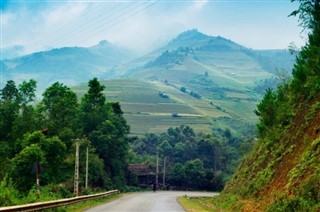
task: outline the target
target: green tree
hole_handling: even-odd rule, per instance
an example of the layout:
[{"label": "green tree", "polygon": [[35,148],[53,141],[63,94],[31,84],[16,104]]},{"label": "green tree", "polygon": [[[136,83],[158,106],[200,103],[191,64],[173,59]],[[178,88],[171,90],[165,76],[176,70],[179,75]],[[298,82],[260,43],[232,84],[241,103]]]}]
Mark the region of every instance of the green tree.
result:
[{"label": "green tree", "polygon": [[59,182],[61,177],[64,174],[62,169],[63,163],[67,155],[66,149],[66,145],[56,136],[48,138],[40,131],[36,131],[34,132],[25,134],[23,138],[20,142],[20,147],[23,151],[33,145],[35,145],[40,148],[43,155],[42,162],[41,166],[45,169],[42,178],[43,183],[50,183]]},{"label": "green tree", "polygon": [[98,154],[104,160],[105,168],[114,183],[118,186],[123,186],[125,182],[125,171],[128,163],[127,159],[128,155],[128,149],[129,149],[127,136],[128,132],[127,126],[115,117],[111,120],[107,120],[102,123],[97,129],[90,134],[90,139],[95,147]]},{"label": "green tree", "polygon": [[109,111],[109,108],[106,107],[106,99],[103,93],[105,86],[101,85],[97,78],[92,78],[94,79],[90,80],[88,84],[89,88],[88,92],[84,95],[81,101],[81,106],[83,114],[83,120],[84,130],[85,134],[88,134],[97,128],[101,123],[107,119]]},{"label": "green tree", "polygon": [[319,68],[320,64],[319,60],[320,50],[320,4],[319,0],[291,0],[300,2],[300,5],[298,9],[294,11],[291,15],[295,16],[299,16],[299,20],[301,25],[304,29],[308,31],[308,42],[302,49],[296,59],[296,63],[292,72],[293,76],[292,86],[295,92],[294,93],[296,97],[303,96],[301,97],[308,96],[312,97],[317,94],[320,87],[320,75]]},{"label": "green tree", "polygon": [[19,86],[19,94],[21,101],[21,103],[26,105],[27,104],[33,101],[34,101],[35,97],[35,93],[37,85],[37,82],[34,80],[32,79],[28,81],[30,82],[23,81]]},{"label": "green tree", "polygon": [[49,135],[59,135],[63,130],[67,129],[71,129],[75,132],[78,128],[77,124],[78,106],[77,97],[75,93],[68,87],[61,83],[57,82],[45,90],[43,94],[43,101],[42,99],[43,110],[46,115],[47,119],[47,124],[49,131]]},{"label": "green tree", "polygon": [[184,93],[186,93],[187,90],[186,87],[181,87],[180,90]]},{"label": "green tree", "polygon": [[19,93],[14,81],[12,80],[8,80],[4,88],[1,90],[0,94],[1,98],[1,102],[8,101],[15,101],[19,99]]},{"label": "green tree", "polygon": [[194,187],[194,182],[198,182],[202,181],[202,180],[205,175],[205,171],[203,161],[202,161],[199,159],[193,159],[195,160],[190,160],[186,162],[185,167],[186,182],[187,186],[192,187]]},{"label": "green tree", "polygon": [[28,81],[30,82],[23,81],[19,86],[19,95],[20,111],[19,115],[15,121],[14,124],[13,131],[14,139],[17,139],[22,137],[25,133],[34,131],[38,128],[38,124],[35,117],[37,112],[32,104],[31,103],[35,100],[36,81],[32,80]]},{"label": "green tree", "polygon": [[165,140],[159,145],[158,149],[159,148],[161,154],[165,155],[163,156],[168,156],[172,154],[172,147],[168,141],[166,140]]},{"label": "green tree", "polygon": [[12,137],[13,137],[13,132],[14,123],[19,115],[19,94],[14,81],[10,80],[6,84],[4,88],[0,91],[0,141],[7,142],[8,142],[10,149],[10,150],[7,155],[10,155],[14,145]]},{"label": "green tree", "polygon": [[267,89],[265,95],[262,100],[258,105],[256,110],[254,111],[256,115],[260,117],[260,122],[257,126],[259,135],[263,137],[266,133],[267,128],[273,126],[275,122],[277,113],[276,109],[277,107],[277,101],[276,103],[277,98],[276,93],[271,89]]},{"label": "green tree", "polygon": [[63,163],[67,155],[66,149],[66,145],[56,136],[53,137],[44,139],[39,144],[39,145],[44,154],[45,161],[42,165],[45,169],[46,182],[51,183],[62,182],[63,178],[62,177],[64,174],[62,168],[64,164]]},{"label": "green tree", "polygon": [[20,191],[25,191],[29,190],[32,186],[36,184],[35,176],[32,172],[34,166],[37,161],[41,164],[43,163],[45,154],[37,144],[33,144],[25,148],[18,154],[13,158],[14,168],[12,175],[12,179],[13,179]]}]

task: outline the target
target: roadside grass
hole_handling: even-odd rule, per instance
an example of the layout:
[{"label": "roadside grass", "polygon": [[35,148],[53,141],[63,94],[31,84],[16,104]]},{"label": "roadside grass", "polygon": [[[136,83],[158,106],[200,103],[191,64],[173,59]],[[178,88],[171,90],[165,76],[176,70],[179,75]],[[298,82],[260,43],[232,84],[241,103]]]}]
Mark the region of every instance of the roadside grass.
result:
[{"label": "roadside grass", "polygon": [[126,195],[128,195],[128,193],[119,193],[121,194],[116,194],[109,196],[91,200],[86,201],[77,203],[71,205],[58,207],[58,208],[46,210],[46,211],[51,212],[51,211],[58,212],[79,212],[84,211],[90,208],[106,203],[113,201],[122,197]]},{"label": "roadside grass", "polygon": [[183,207],[186,212],[206,212],[213,211],[213,210],[202,205],[196,200],[196,197],[192,197],[182,196],[177,198],[179,203]]},{"label": "roadside grass", "polygon": [[185,210],[185,211],[190,212],[222,212],[237,211],[241,211],[243,207],[243,203],[241,203],[238,197],[234,195],[227,194],[223,194],[213,197],[190,197],[186,196],[178,197],[178,201]]}]

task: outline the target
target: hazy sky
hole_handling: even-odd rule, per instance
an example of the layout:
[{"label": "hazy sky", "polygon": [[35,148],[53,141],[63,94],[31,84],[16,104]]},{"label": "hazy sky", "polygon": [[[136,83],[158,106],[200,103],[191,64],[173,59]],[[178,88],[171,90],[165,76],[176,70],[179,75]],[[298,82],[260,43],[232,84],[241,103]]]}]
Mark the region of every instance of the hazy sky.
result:
[{"label": "hazy sky", "polygon": [[305,42],[300,34],[301,30],[296,17],[287,17],[298,5],[287,0],[198,0],[185,0],[113,1],[106,1],[98,0],[92,1],[78,0],[1,0],[1,47],[3,55],[22,54],[66,46],[92,46],[105,39],[115,44],[135,50],[141,54],[146,53],[156,47],[160,47],[185,30],[196,28],[203,33],[214,36],[220,35],[232,40],[249,48],[258,49],[272,49],[287,48],[292,41],[299,47]]}]

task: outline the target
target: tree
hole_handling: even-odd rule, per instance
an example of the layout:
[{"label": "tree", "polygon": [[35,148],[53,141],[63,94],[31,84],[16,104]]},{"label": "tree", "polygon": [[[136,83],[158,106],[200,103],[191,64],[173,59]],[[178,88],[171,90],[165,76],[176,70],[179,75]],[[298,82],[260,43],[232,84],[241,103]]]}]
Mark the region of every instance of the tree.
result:
[{"label": "tree", "polygon": [[35,80],[31,79],[29,82],[23,81],[19,86],[19,95],[21,99],[21,103],[26,105],[27,104],[33,101],[34,101],[36,88],[37,86],[37,82]]},{"label": "tree", "polygon": [[180,90],[184,93],[186,93],[187,90],[186,87],[181,87]]},{"label": "tree", "polygon": [[45,171],[47,178],[46,180],[48,183],[61,182],[61,178],[63,174],[61,167],[63,166],[63,162],[65,159],[67,155],[66,149],[66,145],[56,136],[53,137],[44,139],[39,144],[40,148],[44,153],[45,162],[42,164],[45,169]]},{"label": "tree", "polygon": [[195,181],[199,183],[204,176],[205,174],[204,166],[203,162],[199,159],[193,159],[195,160],[190,160],[186,162],[185,166],[186,184],[191,187],[193,187],[193,185],[194,181]]},{"label": "tree", "polygon": [[114,116],[112,120],[108,120],[104,121],[97,129],[90,133],[90,139],[95,147],[97,152],[104,162],[105,168],[107,172],[115,185],[119,186],[123,186],[125,182],[125,170],[127,166],[128,149],[129,149],[127,136],[128,132],[128,127],[118,119]]},{"label": "tree", "polygon": [[45,115],[46,113],[49,132],[50,135],[58,135],[63,129],[67,128],[77,130],[77,122],[78,106],[77,97],[75,93],[68,87],[61,83],[57,82],[45,90],[43,94],[43,98],[42,103]]},{"label": "tree", "polygon": [[56,136],[48,138],[40,131],[36,131],[34,132],[25,134],[23,138],[20,142],[20,147],[22,151],[18,154],[26,150],[25,149],[35,145],[40,148],[42,153],[43,153],[42,162],[41,166],[45,168],[45,172],[42,177],[42,182],[44,179],[44,183],[49,183],[58,182],[63,174],[62,170],[61,168],[65,159],[67,155],[66,149],[66,145]]},{"label": "tree", "polygon": [[277,107],[276,102],[277,98],[276,94],[272,89],[268,88],[265,95],[262,100],[258,105],[256,110],[254,111],[256,115],[260,117],[260,122],[257,126],[258,130],[260,136],[264,136],[266,132],[267,127],[272,127],[275,122],[277,113],[276,110]]},{"label": "tree", "polygon": [[[0,141],[7,141],[11,140],[14,123],[17,118],[19,114],[19,94],[14,81],[10,80],[0,92]],[[12,142],[10,145],[12,146]]]},{"label": "tree", "polygon": [[1,91],[0,94],[1,98],[1,102],[10,101],[15,101],[19,99],[19,94],[18,89],[17,89],[14,81],[13,80],[9,80],[5,86]]},{"label": "tree", "polygon": [[[109,109],[106,105],[106,99],[103,93],[105,86],[101,85],[97,78],[92,78],[94,79],[90,80],[88,84],[89,88],[88,92],[84,95],[81,101],[81,107],[83,114],[83,120],[84,130],[85,134],[88,134],[97,128],[101,123],[107,119],[109,111]],[[116,105],[113,106],[116,108]]]},{"label": "tree", "polygon": [[300,25],[305,29],[303,30],[308,30],[308,43],[302,49],[297,57],[295,66],[292,73],[293,75],[293,80],[291,85],[295,92],[295,96],[312,96],[317,94],[320,87],[320,73],[319,68],[320,64],[319,60],[320,50],[320,0],[291,0],[294,1],[299,1],[300,5],[298,9],[290,14],[294,16],[299,16]]},{"label": "tree", "polygon": [[37,126],[37,122],[35,118],[36,114],[37,111],[35,110],[34,106],[30,104],[30,103],[34,101],[35,97],[36,83],[37,82],[31,79],[29,82],[23,81],[19,86],[19,93],[20,113],[14,123],[13,134],[15,139],[20,138],[26,133],[29,132],[36,130]]},{"label": "tree", "polygon": [[22,191],[26,191],[30,189],[32,186],[36,184],[35,177],[34,173],[32,175],[32,170],[37,160],[41,165],[44,160],[44,153],[41,149],[37,144],[33,144],[25,148],[18,154],[13,158],[14,168],[12,178],[17,185],[17,188]]}]

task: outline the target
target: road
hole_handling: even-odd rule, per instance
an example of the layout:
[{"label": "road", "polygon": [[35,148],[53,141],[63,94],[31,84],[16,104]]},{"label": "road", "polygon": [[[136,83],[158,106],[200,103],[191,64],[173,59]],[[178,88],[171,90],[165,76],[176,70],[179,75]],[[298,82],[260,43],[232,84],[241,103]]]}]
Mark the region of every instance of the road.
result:
[{"label": "road", "polygon": [[114,201],[104,204],[98,206],[85,211],[92,212],[100,212],[104,211],[115,212],[180,212],[184,210],[177,201],[177,197],[186,195],[189,196],[211,196],[218,195],[218,193],[208,192],[199,192],[177,191],[159,191],[155,192],[141,192],[128,195]]}]

